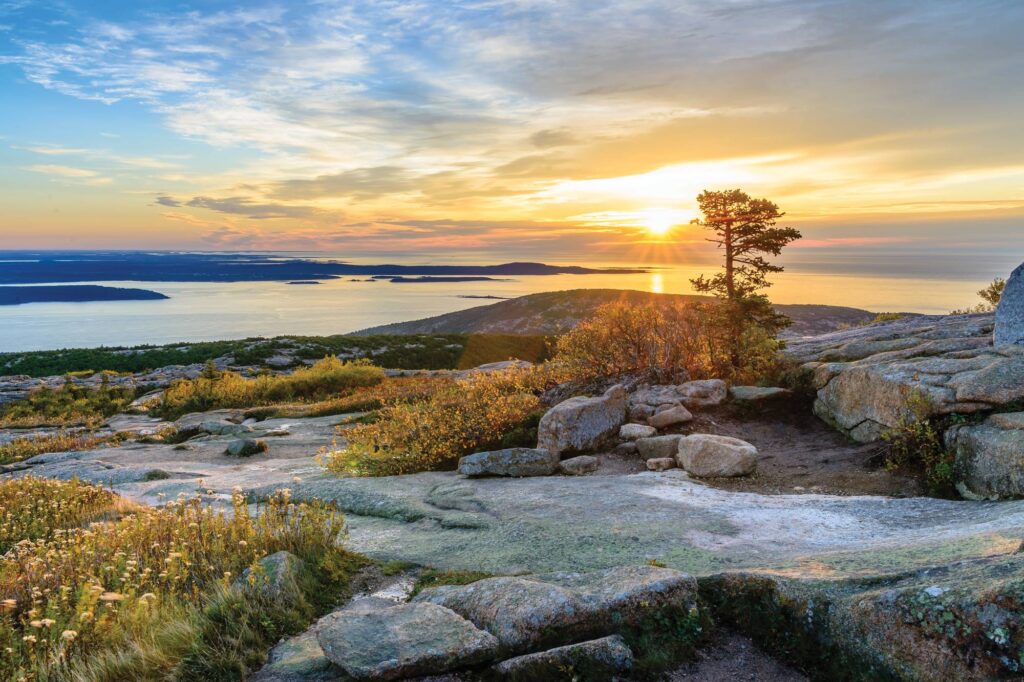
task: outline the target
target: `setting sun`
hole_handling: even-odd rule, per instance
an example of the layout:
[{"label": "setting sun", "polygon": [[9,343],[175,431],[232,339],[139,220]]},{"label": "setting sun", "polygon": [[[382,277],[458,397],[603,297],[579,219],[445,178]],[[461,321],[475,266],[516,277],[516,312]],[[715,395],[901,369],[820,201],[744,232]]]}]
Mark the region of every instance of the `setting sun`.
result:
[{"label": "setting sun", "polygon": [[666,236],[675,226],[688,222],[689,216],[688,212],[676,209],[650,209],[643,211],[638,215],[638,219],[641,225],[653,236]]}]

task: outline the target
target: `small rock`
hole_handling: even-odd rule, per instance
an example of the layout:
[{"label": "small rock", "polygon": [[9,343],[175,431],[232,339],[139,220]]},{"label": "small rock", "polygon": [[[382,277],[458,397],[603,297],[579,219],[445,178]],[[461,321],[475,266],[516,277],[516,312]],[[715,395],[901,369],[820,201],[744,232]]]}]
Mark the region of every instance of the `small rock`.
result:
[{"label": "small rock", "polygon": [[511,448],[502,450],[477,453],[463,457],[459,460],[458,473],[471,477],[494,476],[523,477],[552,475],[559,467],[559,457],[545,449],[521,448]]},{"label": "small rock", "polygon": [[569,645],[506,660],[493,667],[491,671],[497,678],[511,682],[527,682],[562,679],[567,671],[571,670],[575,679],[597,682],[613,679],[631,670],[634,662],[632,652],[622,637],[617,634],[599,639]]},{"label": "small rock", "polygon": [[745,402],[752,403],[765,402],[789,397],[793,394],[790,390],[778,387],[739,386],[735,386],[729,389],[729,393],[732,400],[739,402]]},{"label": "small rock", "polygon": [[652,406],[640,403],[631,405],[628,412],[628,418],[633,422],[645,422],[655,413],[655,408]]},{"label": "small rock", "polygon": [[238,457],[249,457],[259,453],[264,452],[268,449],[267,445],[263,440],[247,439],[239,439],[231,442],[225,450],[226,455]]},{"label": "small rock", "polygon": [[663,471],[675,468],[677,463],[673,457],[661,457],[659,458],[654,458],[646,460],[646,466],[649,471]]},{"label": "small rock", "polygon": [[620,456],[628,456],[637,454],[638,449],[636,443],[633,441],[629,441],[620,443],[613,449],[613,453]]},{"label": "small rock", "polygon": [[661,429],[692,421],[693,417],[689,410],[685,407],[681,405],[675,405],[666,410],[657,412],[648,419],[648,423],[654,428]]},{"label": "small rock", "polygon": [[596,471],[599,467],[599,460],[595,457],[587,455],[583,455],[561,461],[559,465],[559,470],[566,475],[582,475]]},{"label": "small rock", "polygon": [[725,436],[706,434],[694,434],[679,438],[676,460],[679,466],[695,476],[704,477],[732,477],[748,475],[756,469],[758,451],[754,446],[742,440]]},{"label": "small rock", "polygon": [[235,582],[233,586],[237,589],[253,588],[275,596],[298,594],[298,577],[305,563],[298,557],[288,551],[282,550],[261,559],[257,562],[258,569],[246,568]]},{"label": "small rock", "polygon": [[946,592],[948,591],[948,588],[944,588],[939,586],[931,586],[922,590],[929,596],[935,598],[942,596]]},{"label": "small rock", "polygon": [[647,438],[642,438],[635,441],[640,456],[644,459],[675,457],[678,451],[678,444],[682,436],[678,434],[672,434],[668,435],[658,436]]},{"label": "small rock", "polygon": [[628,423],[619,428],[619,438],[623,440],[630,441],[636,440],[640,438],[651,437],[657,435],[657,429],[652,426],[634,423]]},{"label": "small rock", "polygon": [[494,636],[485,632],[447,608],[424,602],[411,603],[382,607],[371,600],[342,609],[322,619],[317,628],[317,639],[327,658],[357,680],[393,680],[440,673],[493,660],[497,652],[498,643]]}]

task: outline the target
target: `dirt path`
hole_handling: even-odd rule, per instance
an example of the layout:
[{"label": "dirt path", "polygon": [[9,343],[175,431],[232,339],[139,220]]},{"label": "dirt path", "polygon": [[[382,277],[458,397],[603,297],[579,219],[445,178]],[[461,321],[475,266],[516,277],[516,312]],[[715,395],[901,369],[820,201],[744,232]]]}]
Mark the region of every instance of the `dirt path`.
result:
[{"label": "dirt path", "polygon": [[[753,476],[731,479],[701,480],[709,485],[730,491],[778,494],[882,495],[892,497],[908,497],[926,494],[917,479],[888,472],[881,464],[882,455],[879,444],[858,444],[833,429],[803,409],[781,406],[765,411],[743,413],[733,408],[698,414],[680,433],[710,433],[740,438],[756,446],[760,454],[757,471]],[[598,474],[623,474],[644,471],[644,463],[636,455],[601,454],[602,464]]]},{"label": "dirt path", "polygon": [[754,644],[749,638],[731,632],[711,646],[698,652],[697,659],[662,677],[663,682],[738,682],[746,680],[760,682],[807,682],[808,678],[791,668],[771,657]]}]

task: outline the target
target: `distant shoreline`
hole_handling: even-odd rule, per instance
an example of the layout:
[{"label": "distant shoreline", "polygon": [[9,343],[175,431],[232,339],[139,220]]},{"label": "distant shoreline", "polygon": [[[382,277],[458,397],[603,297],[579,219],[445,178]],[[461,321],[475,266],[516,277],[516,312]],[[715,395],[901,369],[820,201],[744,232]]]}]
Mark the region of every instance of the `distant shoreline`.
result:
[{"label": "distant shoreline", "polygon": [[329,261],[237,253],[219,254],[168,252],[109,252],[53,251],[24,252],[0,251],[4,266],[0,271],[0,285],[81,282],[133,281],[138,282],[238,282],[255,281],[310,282],[352,277],[387,278],[401,283],[416,282],[455,281],[449,278],[458,277],[465,281],[514,276],[640,274],[650,272],[648,268],[594,268],[552,265],[534,262],[515,262],[492,265],[434,265],[358,264],[333,260]]},{"label": "distant shoreline", "polygon": [[97,285],[57,285],[55,286],[0,286],[0,306],[9,306],[35,303],[68,302],[135,301],[163,300],[170,298],[162,293],[144,289],[109,287]]}]

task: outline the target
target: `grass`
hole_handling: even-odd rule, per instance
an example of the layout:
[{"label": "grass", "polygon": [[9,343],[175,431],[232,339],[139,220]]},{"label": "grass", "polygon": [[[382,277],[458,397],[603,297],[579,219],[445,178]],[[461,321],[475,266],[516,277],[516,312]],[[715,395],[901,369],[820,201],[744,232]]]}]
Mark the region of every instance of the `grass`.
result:
[{"label": "grass", "polygon": [[[345,527],[340,516],[322,504],[292,504],[285,490],[252,511],[240,492],[234,495],[232,513],[219,512],[195,499],[180,499],[160,508],[137,508],[102,488],[78,482],[48,481],[31,478],[0,482],[0,541],[6,552],[0,559],[0,680],[241,680],[262,663],[269,646],[283,635],[296,633],[346,595],[350,575],[367,561],[344,550],[339,541]],[[251,582],[229,588],[244,569],[257,566],[259,558],[286,549],[305,563],[293,589],[278,594],[257,590]]]},{"label": "grass", "polygon": [[344,362],[330,355],[309,367],[304,367],[286,375],[263,375],[249,380],[236,373],[218,371],[210,365],[197,379],[176,381],[164,393],[160,402],[153,411],[167,419],[174,419],[191,412],[199,412],[223,408],[244,408],[298,400],[320,401],[354,389],[377,385],[385,380],[384,371],[364,361]]},{"label": "grass", "polygon": [[97,388],[83,387],[68,381],[59,389],[40,388],[30,393],[25,399],[8,403],[0,407],[0,428],[24,428],[40,426],[95,426],[108,417],[126,410],[131,402],[137,397],[137,389],[132,387],[112,387],[104,384]]},{"label": "grass", "polygon": [[64,452],[90,450],[106,445],[115,445],[125,440],[119,433],[111,436],[96,436],[88,434],[76,434],[63,432],[35,437],[20,437],[0,445],[0,465],[13,464],[38,455],[55,452]]},{"label": "grass", "polygon": [[426,589],[443,585],[467,585],[483,579],[493,577],[493,574],[478,571],[444,570],[426,568],[419,574],[410,594],[410,599]]}]

